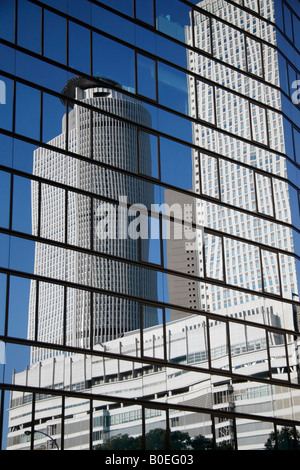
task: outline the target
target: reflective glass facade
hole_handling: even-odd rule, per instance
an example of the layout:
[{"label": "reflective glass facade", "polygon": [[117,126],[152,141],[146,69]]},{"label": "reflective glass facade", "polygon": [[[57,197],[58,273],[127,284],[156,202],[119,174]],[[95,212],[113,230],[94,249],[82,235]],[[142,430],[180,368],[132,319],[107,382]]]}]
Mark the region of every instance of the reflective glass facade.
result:
[{"label": "reflective glass facade", "polygon": [[300,442],[300,389],[299,376],[300,164],[300,2],[296,0],[2,0],[0,6],[0,194],[0,349],[1,449],[34,449],[215,450],[299,449]]}]

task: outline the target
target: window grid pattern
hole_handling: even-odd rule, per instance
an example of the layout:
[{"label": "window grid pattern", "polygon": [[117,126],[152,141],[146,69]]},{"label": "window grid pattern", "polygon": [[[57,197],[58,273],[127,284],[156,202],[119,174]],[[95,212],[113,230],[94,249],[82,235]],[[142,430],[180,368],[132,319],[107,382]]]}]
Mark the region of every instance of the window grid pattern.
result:
[{"label": "window grid pattern", "polygon": [[[170,2],[155,0],[148,20],[139,17],[138,0],[132,1],[132,9],[92,0],[69,2],[15,0],[7,10],[14,34],[4,32],[0,43],[5,59],[1,76],[8,90],[7,117],[0,130],[6,154],[0,165],[0,178],[10,182],[5,199],[6,217],[1,217],[0,232],[4,247],[8,247],[10,259],[3,258],[0,271],[5,300],[0,339],[12,347],[25,346],[30,352],[33,366],[1,382],[1,409],[3,417],[6,394],[10,393],[9,447],[36,446],[36,441],[45,443],[44,434],[25,436],[23,428],[55,435],[62,449],[100,447],[117,436],[119,423],[130,423],[130,433],[138,442],[139,448],[149,448],[149,429],[160,428],[164,433],[164,449],[172,448],[172,430],[191,430],[197,422],[207,439],[207,449],[225,444],[233,449],[243,448],[244,437],[239,419],[280,436],[281,426],[293,429],[293,445],[298,445],[299,420],[282,417],[279,403],[272,412],[268,405],[280,393],[288,402],[286,416],[299,415],[296,404],[299,397],[298,366],[294,350],[299,340],[297,271],[299,262],[299,186],[296,176],[300,162],[296,142],[299,125],[299,105],[292,103],[294,81],[300,76],[292,57],[299,55],[299,42],[295,34],[300,14],[289,2],[281,1],[275,16],[273,1],[176,1],[176,8],[187,16],[184,35],[163,15]],[[126,210],[139,201],[144,218],[157,220],[159,254],[154,263],[143,240],[134,240],[127,245],[115,240],[99,240],[96,231],[100,204],[118,204],[121,194],[127,194]],[[164,222],[177,229],[184,223],[195,235],[190,252],[191,266],[171,265],[163,235]],[[21,334],[12,327],[15,280],[30,282],[28,332]],[[155,194],[171,190],[178,202],[185,194],[194,212],[170,216],[158,209],[149,212]],[[127,64],[126,70],[116,67],[110,86],[97,72],[106,46],[116,64],[121,53]],[[18,187],[30,186],[32,224],[19,222],[17,218],[21,197]],[[190,188],[179,177],[175,184],[169,167],[183,161],[188,151],[192,159]],[[60,84],[77,75],[95,84],[70,95]],[[52,139],[47,138],[51,122],[50,107],[56,110],[58,105],[66,107],[61,130],[52,130]],[[60,26],[62,51],[49,47],[49,24]],[[122,24],[128,35],[109,29],[99,20],[101,14]],[[26,268],[12,254],[17,247],[34,254]],[[18,146],[33,156],[33,171],[19,158]],[[168,299],[153,287],[158,278],[158,285],[175,285]],[[25,39],[28,20],[31,15],[37,27],[29,42]],[[249,403],[249,414],[234,410],[233,402]],[[56,423],[41,423],[46,408]],[[146,37],[158,39],[155,51],[144,42]],[[190,304],[179,293],[183,285],[189,292]],[[269,397],[255,408],[250,400]],[[147,88],[140,77],[147,66]],[[165,52],[173,47],[178,59]],[[83,54],[75,48],[79,36]],[[73,436],[80,425],[81,438]],[[49,79],[53,70],[58,81]],[[140,39],[132,40],[132,29]]]}]

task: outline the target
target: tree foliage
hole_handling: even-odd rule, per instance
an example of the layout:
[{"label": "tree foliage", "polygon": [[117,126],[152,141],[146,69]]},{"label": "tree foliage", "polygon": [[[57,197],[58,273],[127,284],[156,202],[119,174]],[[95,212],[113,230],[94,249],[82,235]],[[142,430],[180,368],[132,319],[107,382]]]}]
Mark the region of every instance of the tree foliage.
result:
[{"label": "tree foliage", "polygon": [[279,433],[277,433],[277,440],[275,432],[270,433],[269,437],[265,445],[266,450],[276,450],[274,449],[283,450],[300,450],[300,434],[297,430],[295,436],[293,428],[287,427],[283,427]]},{"label": "tree foliage", "polygon": [[[185,450],[213,450],[212,440],[201,435],[191,438],[188,432],[174,431],[169,433],[170,450],[176,450],[180,451]],[[142,440],[140,436],[135,438],[126,434],[121,435],[121,434],[111,438],[104,444],[97,446],[97,450],[140,450],[142,447]],[[168,435],[167,431],[159,427],[148,432],[145,437],[146,449],[151,450],[167,450]],[[223,443],[216,447],[219,449],[231,449],[231,446]]]}]

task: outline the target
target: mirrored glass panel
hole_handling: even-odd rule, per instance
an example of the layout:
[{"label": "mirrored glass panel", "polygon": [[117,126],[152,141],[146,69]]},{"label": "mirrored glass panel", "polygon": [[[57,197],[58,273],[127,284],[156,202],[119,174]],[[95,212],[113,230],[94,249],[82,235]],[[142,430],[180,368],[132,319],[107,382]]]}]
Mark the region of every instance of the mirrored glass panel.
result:
[{"label": "mirrored glass panel", "polygon": [[0,5],[0,195],[0,402],[1,450],[75,450],[132,451],[253,450],[298,448],[300,422],[299,405],[300,277],[300,164],[299,57],[297,33],[300,12],[295,1],[227,0],[102,0],[3,0]]}]

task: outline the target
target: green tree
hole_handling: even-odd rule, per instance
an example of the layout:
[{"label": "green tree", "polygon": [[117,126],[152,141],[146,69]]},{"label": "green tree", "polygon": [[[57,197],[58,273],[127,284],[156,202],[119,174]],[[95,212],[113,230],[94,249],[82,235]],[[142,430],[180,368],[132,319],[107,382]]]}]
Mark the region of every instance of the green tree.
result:
[{"label": "green tree", "polygon": [[204,437],[205,436],[199,435],[197,436],[191,440],[191,446],[193,450],[212,450],[212,440]]},{"label": "green tree", "polygon": [[188,433],[186,432],[184,433],[180,431],[175,431],[170,433],[170,449],[173,450],[185,450],[190,449],[191,445],[191,439]]},{"label": "green tree", "polygon": [[[169,433],[170,439],[170,450],[213,450],[212,440],[200,435],[193,438],[190,437],[189,433],[180,431],[173,431]],[[96,447],[97,450],[140,450],[142,447],[142,441],[141,437],[134,438],[126,434],[120,435],[110,438],[106,443]],[[151,430],[145,435],[146,447],[147,450],[167,450],[168,435],[166,430],[161,428],[156,428]],[[231,444],[227,442],[223,442],[216,446],[216,450],[231,450],[232,448]]]},{"label": "green tree", "polygon": [[138,438],[134,438],[128,435],[129,434],[124,434],[122,435],[118,435],[109,439],[106,443],[101,445],[97,446],[97,450],[137,450],[141,449],[141,441],[139,437]]},{"label": "green tree", "polygon": [[166,439],[165,430],[163,429],[158,428],[156,429],[150,430],[146,435],[146,449],[151,450],[165,450],[166,448]]},{"label": "green tree", "polygon": [[234,448],[231,442],[225,441],[224,441],[220,443],[216,446],[216,450],[234,450]]},{"label": "green tree", "polygon": [[283,427],[279,433],[277,433],[277,439],[278,447],[276,447],[276,437],[275,432],[271,432],[267,441],[265,444],[265,449],[268,450],[276,450],[274,449],[283,450],[300,450],[300,433],[296,430],[296,441],[293,428],[287,427]]},{"label": "green tree", "polygon": [[[96,450],[137,450],[141,449],[141,437],[134,438],[129,436],[127,433],[123,435],[118,435],[110,439],[104,444],[97,446]],[[151,450],[166,450],[167,437],[167,433],[165,429],[156,428],[148,432],[145,437],[146,439],[146,449]],[[191,440],[189,434],[178,431],[170,432],[170,450],[185,450],[191,448]]]}]

